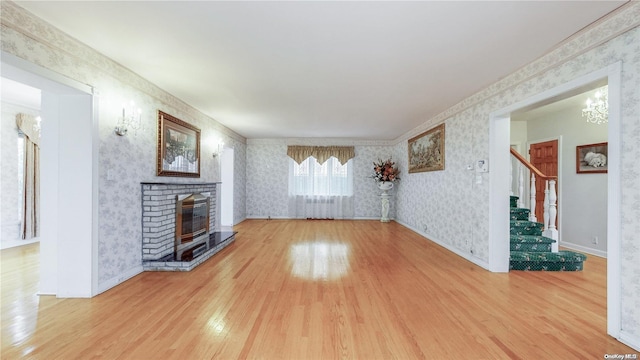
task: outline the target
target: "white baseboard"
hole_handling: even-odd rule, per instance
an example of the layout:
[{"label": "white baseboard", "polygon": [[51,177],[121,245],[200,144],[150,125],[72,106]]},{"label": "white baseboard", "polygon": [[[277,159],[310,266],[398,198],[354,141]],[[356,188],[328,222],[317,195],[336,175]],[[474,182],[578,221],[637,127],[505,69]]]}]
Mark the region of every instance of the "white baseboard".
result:
[{"label": "white baseboard", "polygon": [[94,296],[102,293],[126,281],[143,272],[143,267],[141,265],[133,268],[118,276],[103,282],[98,285],[98,293],[94,295]]},{"label": "white baseboard", "polygon": [[[306,218],[299,218],[284,216],[249,216],[245,219],[251,219],[266,220],[270,219],[285,220],[306,220]],[[356,217],[352,218],[345,218],[333,219],[336,220],[380,220],[380,217]],[[396,221],[392,218],[390,218],[391,221]]]},{"label": "white baseboard", "polygon": [[296,219],[294,218],[293,218],[285,216],[247,216],[246,219],[261,220],[283,220]]},{"label": "white baseboard", "polygon": [[632,335],[634,334],[629,334],[621,330],[618,340],[628,346],[638,351],[640,351],[640,336]]},{"label": "white baseboard", "polygon": [[559,245],[559,246],[573,250],[586,253],[591,255],[598,256],[603,258],[607,258],[607,252],[575,244],[562,241]]},{"label": "white baseboard", "polygon": [[236,225],[246,220],[247,218],[246,216],[242,218],[238,221],[233,224]]},{"label": "white baseboard", "polygon": [[407,224],[397,220],[394,221],[424,237],[428,240],[433,242],[439,245],[461,257],[489,271],[489,264],[485,261],[450,245],[442,242],[427,234]]}]

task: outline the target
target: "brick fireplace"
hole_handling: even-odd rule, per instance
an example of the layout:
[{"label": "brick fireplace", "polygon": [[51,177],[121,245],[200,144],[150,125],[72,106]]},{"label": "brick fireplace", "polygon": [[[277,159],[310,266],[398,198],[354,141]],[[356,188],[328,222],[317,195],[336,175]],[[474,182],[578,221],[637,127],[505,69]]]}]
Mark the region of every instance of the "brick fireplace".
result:
[{"label": "brick fireplace", "polygon": [[[142,183],[142,258],[144,270],[159,271],[189,271],[234,241],[234,232],[224,233],[217,232],[215,227],[217,211],[217,193],[218,183],[202,183],[190,184],[168,183]],[[200,210],[195,219],[185,221],[181,210],[184,199],[197,199],[202,204],[207,203],[208,217]],[[190,225],[198,223],[200,229],[195,232],[199,235],[194,238],[186,237],[182,228],[188,223]],[[191,216],[193,212],[191,207],[186,213]],[[208,220],[208,225],[202,222]],[[177,234],[178,229],[182,234]]]}]

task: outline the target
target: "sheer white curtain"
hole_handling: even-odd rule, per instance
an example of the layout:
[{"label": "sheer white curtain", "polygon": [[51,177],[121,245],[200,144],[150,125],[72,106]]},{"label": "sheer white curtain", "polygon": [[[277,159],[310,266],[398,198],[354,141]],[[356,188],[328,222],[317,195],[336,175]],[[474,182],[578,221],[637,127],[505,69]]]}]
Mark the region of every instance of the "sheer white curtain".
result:
[{"label": "sheer white curtain", "polygon": [[348,160],[344,165],[333,156],[321,165],[314,157],[310,157],[299,164],[290,158],[289,173],[289,216],[295,218],[336,219],[353,218],[354,214],[353,195],[353,168],[352,161]]}]

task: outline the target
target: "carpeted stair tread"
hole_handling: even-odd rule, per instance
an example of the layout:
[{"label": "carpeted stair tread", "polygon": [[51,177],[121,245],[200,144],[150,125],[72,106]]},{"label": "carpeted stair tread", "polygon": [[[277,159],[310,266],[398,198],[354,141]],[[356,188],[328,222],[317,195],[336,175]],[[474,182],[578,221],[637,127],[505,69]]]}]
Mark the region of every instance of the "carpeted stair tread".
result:
[{"label": "carpeted stair tread", "polygon": [[530,262],[524,261],[522,262],[510,262],[509,267],[510,270],[527,271],[583,271],[583,261],[571,262]]},{"label": "carpeted stair tread", "polygon": [[536,252],[552,252],[552,245],[547,243],[510,243],[510,251]]},{"label": "carpeted stair tread", "polygon": [[513,226],[531,226],[542,227],[543,225],[542,223],[538,222],[534,222],[527,220],[510,220],[510,225]]},{"label": "carpeted stair tread", "polygon": [[513,208],[517,207],[517,200],[520,198],[517,196],[510,196],[510,207],[515,207]]},{"label": "carpeted stair tread", "polygon": [[583,271],[583,263],[586,259],[586,255],[570,251],[560,251],[556,253],[550,252],[537,252],[511,251],[509,266],[510,270],[535,271]]},{"label": "carpeted stair tread", "polygon": [[515,251],[510,252],[510,261],[542,262],[581,262],[586,260],[588,258],[584,255],[576,252],[568,251],[558,251],[557,253],[549,252],[535,252]]},{"label": "carpeted stair tread", "polygon": [[517,235],[514,234],[510,235],[510,242],[513,243],[540,243],[551,244],[556,242],[556,241],[550,238],[544,236],[538,235]]},{"label": "carpeted stair tread", "polygon": [[510,220],[528,220],[530,212],[530,210],[529,209],[519,208],[513,208],[513,206],[510,210]]},{"label": "carpeted stair tread", "polygon": [[543,224],[541,223],[522,220],[510,220],[510,233],[514,235],[542,235]]},{"label": "carpeted stair tread", "polygon": [[552,252],[552,245],[556,241],[547,237],[536,235],[510,235],[510,251],[537,252]]}]

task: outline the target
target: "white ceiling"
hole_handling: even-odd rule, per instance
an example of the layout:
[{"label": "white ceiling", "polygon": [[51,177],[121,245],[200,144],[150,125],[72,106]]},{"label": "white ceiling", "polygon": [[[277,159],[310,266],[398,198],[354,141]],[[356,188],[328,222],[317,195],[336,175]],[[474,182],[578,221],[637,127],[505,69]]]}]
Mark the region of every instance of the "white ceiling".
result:
[{"label": "white ceiling", "polygon": [[575,33],[627,1],[504,1],[330,2],[296,1],[283,2],[145,1],[16,1],[19,5],[145,78],[247,138],[323,137],[392,140],[423,123],[431,117],[541,56]]}]

